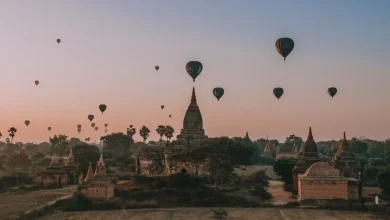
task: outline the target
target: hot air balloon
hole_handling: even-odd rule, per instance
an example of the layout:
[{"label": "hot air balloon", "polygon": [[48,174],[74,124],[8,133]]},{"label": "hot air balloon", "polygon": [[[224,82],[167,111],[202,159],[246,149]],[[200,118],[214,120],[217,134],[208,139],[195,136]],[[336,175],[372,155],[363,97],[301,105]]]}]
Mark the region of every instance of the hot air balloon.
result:
[{"label": "hot air balloon", "polygon": [[94,118],[94,115],[88,115],[88,118],[91,122]]},{"label": "hot air balloon", "polygon": [[155,66],[156,71],[160,70],[159,69],[159,66]]},{"label": "hot air balloon", "polygon": [[105,131],[106,134],[108,131],[108,129],[103,130]]},{"label": "hot air balloon", "polygon": [[38,80],[35,80],[35,85],[38,86],[39,82]]},{"label": "hot air balloon", "polygon": [[186,65],[186,70],[188,74],[192,77],[194,82],[198,75],[202,72],[203,66],[199,61],[189,61]]},{"label": "hot air balloon", "polygon": [[164,109],[164,105],[161,105],[161,109],[163,110]]},{"label": "hot air balloon", "polygon": [[99,130],[98,129],[98,127],[95,127],[95,131]]},{"label": "hot air balloon", "polygon": [[283,88],[277,87],[278,88],[274,88],[273,91],[273,92],[276,98],[277,96],[278,100],[283,94],[284,92]]},{"label": "hot air balloon", "polygon": [[58,39],[56,40],[58,44],[61,42],[61,39]]},{"label": "hot air balloon", "polygon": [[333,98],[337,93],[337,88],[333,87],[329,87],[331,88],[328,88],[328,94]]},{"label": "hot air balloon", "polygon": [[213,93],[214,95],[218,100],[219,102],[219,100],[224,94],[224,89],[220,87],[217,87],[213,89]]},{"label": "hot air balloon", "polygon": [[79,128],[77,130],[79,134],[81,132],[81,128]]},{"label": "hot air balloon", "polygon": [[169,115],[169,117],[170,119],[172,115]]},{"label": "hot air balloon", "polygon": [[53,129],[50,127],[48,127],[48,131],[51,131]]},{"label": "hot air balloon", "polygon": [[104,124],[105,127],[108,127],[108,124]]},{"label": "hot air balloon", "polygon": [[95,127],[95,123],[91,123],[91,127]]},{"label": "hot air balloon", "polygon": [[102,105],[99,105],[99,108],[102,113],[104,113],[104,112],[107,108],[108,107],[104,104],[100,104]]},{"label": "hot air balloon", "polygon": [[30,122],[29,120],[26,120],[25,123],[26,126],[29,126]]},{"label": "hot air balloon", "polygon": [[78,123],[77,128],[81,129],[82,125],[80,123],[79,125]]},{"label": "hot air balloon", "polygon": [[279,38],[275,43],[275,47],[278,53],[286,60],[286,57],[290,54],[294,47],[294,41],[290,38]]}]

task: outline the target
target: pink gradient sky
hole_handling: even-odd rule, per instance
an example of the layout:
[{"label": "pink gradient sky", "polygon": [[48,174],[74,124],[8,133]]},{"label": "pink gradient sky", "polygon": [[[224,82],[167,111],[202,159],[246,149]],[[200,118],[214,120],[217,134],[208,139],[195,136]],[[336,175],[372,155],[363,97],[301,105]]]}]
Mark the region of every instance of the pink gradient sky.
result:
[{"label": "pink gradient sky", "polygon": [[[344,130],[348,137],[359,136],[382,140],[390,137],[390,103],[389,44],[385,44],[390,33],[388,2],[382,0],[370,5],[360,1],[346,13],[344,9],[350,5],[333,1],[326,5],[319,3],[294,5],[296,10],[283,11],[282,5],[289,2],[267,3],[259,5],[257,1],[248,1],[246,5],[235,1],[201,1],[196,4],[173,0],[166,4],[157,1],[117,1],[112,4],[107,1],[54,1],[1,1],[0,6],[0,65],[1,81],[0,130],[3,134],[2,141],[8,136],[7,131],[12,125],[18,129],[15,141],[43,142],[55,133],[96,140],[105,133],[103,123],[108,123],[110,132],[124,132],[130,123],[138,129],[144,124],[152,130],[151,139],[158,139],[155,129],[160,124],[173,126],[177,135],[181,128],[185,112],[190,101],[191,91],[194,85],[204,122],[204,128],[208,136],[244,136],[247,130],[252,139],[268,136],[282,141],[292,133],[306,138],[309,126],[312,126],[315,140],[340,139]],[[296,47],[285,63],[275,50],[274,43],[277,38],[287,36],[295,39]],[[185,64],[190,60],[200,60],[204,68],[195,85],[185,71]],[[212,89],[217,86],[225,87],[225,95],[219,102],[212,96]],[[276,85],[285,88],[285,95],[278,101],[272,94],[272,90]],[[94,114],[99,131],[95,132],[89,125],[87,114]],[[329,86],[336,86],[340,90],[333,100],[325,92]],[[102,115],[98,109],[98,104],[107,103],[107,111]],[[189,6],[199,13],[184,13]],[[83,124],[82,134],[77,133],[77,124]],[[25,119],[32,121],[28,128],[24,124]],[[37,88],[33,83],[37,78],[41,83]],[[282,16],[270,12],[279,9]],[[161,65],[158,73],[154,69],[154,65]],[[54,41],[58,38],[63,39],[59,45]],[[46,131],[48,126],[54,129],[50,132]],[[160,109],[161,104],[165,104],[165,110]],[[137,133],[136,139],[141,140]]]}]

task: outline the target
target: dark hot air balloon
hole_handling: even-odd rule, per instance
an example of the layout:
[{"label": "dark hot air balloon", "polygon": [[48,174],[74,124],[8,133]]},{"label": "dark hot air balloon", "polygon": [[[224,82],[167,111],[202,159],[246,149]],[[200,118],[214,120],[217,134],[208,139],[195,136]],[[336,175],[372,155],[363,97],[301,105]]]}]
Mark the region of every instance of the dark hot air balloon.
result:
[{"label": "dark hot air balloon", "polygon": [[108,127],[108,124],[104,124],[105,127]]},{"label": "dark hot air balloon", "polygon": [[94,115],[88,115],[88,118],[91,122],[94,118]]},{"label": "dark hot air balloon", "polygon": [[329,87],[331,88],[328,88],[328,94],[333,98],[337,93],[337,88],[333,87]]},{"label": "dark hot air balloon", "polygon": [[103,130],[105,131],[106,134],[108,131],[108,129]]},{"label": "dark hot air balloon", "polygon": [[169,118],[173,117],[171,116],[173,115],[169,115]]},{"label": "dark hot air balloon", "polygon": [[283,94],[284,92],[283,88],[277,87],[278,88],[274,88],[273,91],[273,92],[276,98],[277,96],[278,100]]},{"label": "dark hot air balloon", "polygon": [[163,110],[164,109],[164,105],[161,105],[161,109]]},{"label": "dark hot air balloon", "polygon": [[279,38],[275,43],[275,47],[278,53],[286,60],[286,57],[290,54],[294,47],[294,41],[290,38]]},{"label": "dark hot air balloon", "polygon": [[198,75],[202,72],[203,66],[199,61],[189,61],[186,65],[186,70],[188,74],[192,77],[194,82]]},{"label": "dark hot air balloon", "polygon": [[95,123],[91,123],[91,127],[95,127]]},{"label": "dark hot air balloon", "polygon": [[159,69],[159,66],[155,66],[156,71],[160,70]]},{"label": "dark hot air balloon", "polygon": [[99,105],[99,108],[102,113],[104,113],[104,112],[107,108],[108,107],[104,104],[100,104],[102,105]]},{"label": "dark hot air balloon", "polygon": [[98,129],[98,127],[95,127],[95,131],[99,130]]},{"label": "dark hot air balloon", "polygon": [[58,44],[61,42],[61,39],[58,39],[56,40]]},{"label": "dark hot air balloon", "polygon": [[48,127],[48,131],[51,131],[53,129],[50,127]]},{"label": "dark hot air balloon", "polygon": [[217,87],[213,89],[213,93],[214,95],[218,100],[219,102],[219,100],[224,94],[224,89],[220,87]]},{"label": "dark hot air balloon", "polygon": [[79,128],[77,130],[79,134],[81,132],[81,128]]},{"label": "dark hot air balloon", "polygon": [[80,123],[79,125],[78,123],[77,128],[81,129],[82,125]]},{"label": "dark hot air balloon", "polygon": [[25,123],[26,126],[29,126],[30,122],[29,120],[26,120]]},{"label": "dark hot air balloon", "polygon": [[38,86],[39,82],[38,80],[35,80],[35,85]]}]

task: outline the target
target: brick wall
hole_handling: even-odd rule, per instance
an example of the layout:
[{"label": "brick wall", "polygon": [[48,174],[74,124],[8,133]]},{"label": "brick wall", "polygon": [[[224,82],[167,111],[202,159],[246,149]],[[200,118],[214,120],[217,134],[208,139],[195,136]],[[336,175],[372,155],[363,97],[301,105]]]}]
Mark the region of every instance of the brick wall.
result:
[{"label": "brick wall", "polygon": [[348,186],[346,181],[314,181],[304,180],[306,181],[299,180],[298,185],[298,197],[300,200],[303,199],[349,199]]}]

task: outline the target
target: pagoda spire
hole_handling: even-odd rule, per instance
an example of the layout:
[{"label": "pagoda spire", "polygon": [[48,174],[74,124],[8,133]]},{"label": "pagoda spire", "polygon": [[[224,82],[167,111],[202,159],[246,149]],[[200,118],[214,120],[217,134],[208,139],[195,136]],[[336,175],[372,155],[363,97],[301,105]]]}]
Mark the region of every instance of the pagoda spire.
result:
[{"label": "pagoda spire", "polygon": [[66,164],[65,165],[67,166],[73,164],[74,164],[74,158],[72,148],[72,146],[70,146],[70,149],[69,154],[67,158]]},{"label": "pagoda spire", "polygon": [[308,137],[307,139],[309,140],[313,140],[312,129],[310,125]]},{"label": "pagoda spire", "polygon": [[86,177],[85,176],[84,182],[86,182],[92,179],[93,179],[93,173],[92,166],[91,162],[89,162],[89,166]]},{"label": "pagoda spire", "polygon": [[193,87],[191,99],[191,104],[192,104],[196,105],[197,103],[196,95],[195,92],[195,88]]},{"label": "pagoda spire", "polygon": [[346,134],[344,130],[343,136],[344,142],[346,139]]},{"label": "pagoda spire", "polygon": [[56,154],[54,153],[52,157],[51,164],[50,162],[49,167],[56,167],[58,165],[57,160]]},{"label": "pagoda spire", "polygon": [[247,130],[246,135],[246,136],[244,137],[249,138],[249,135]]}]

